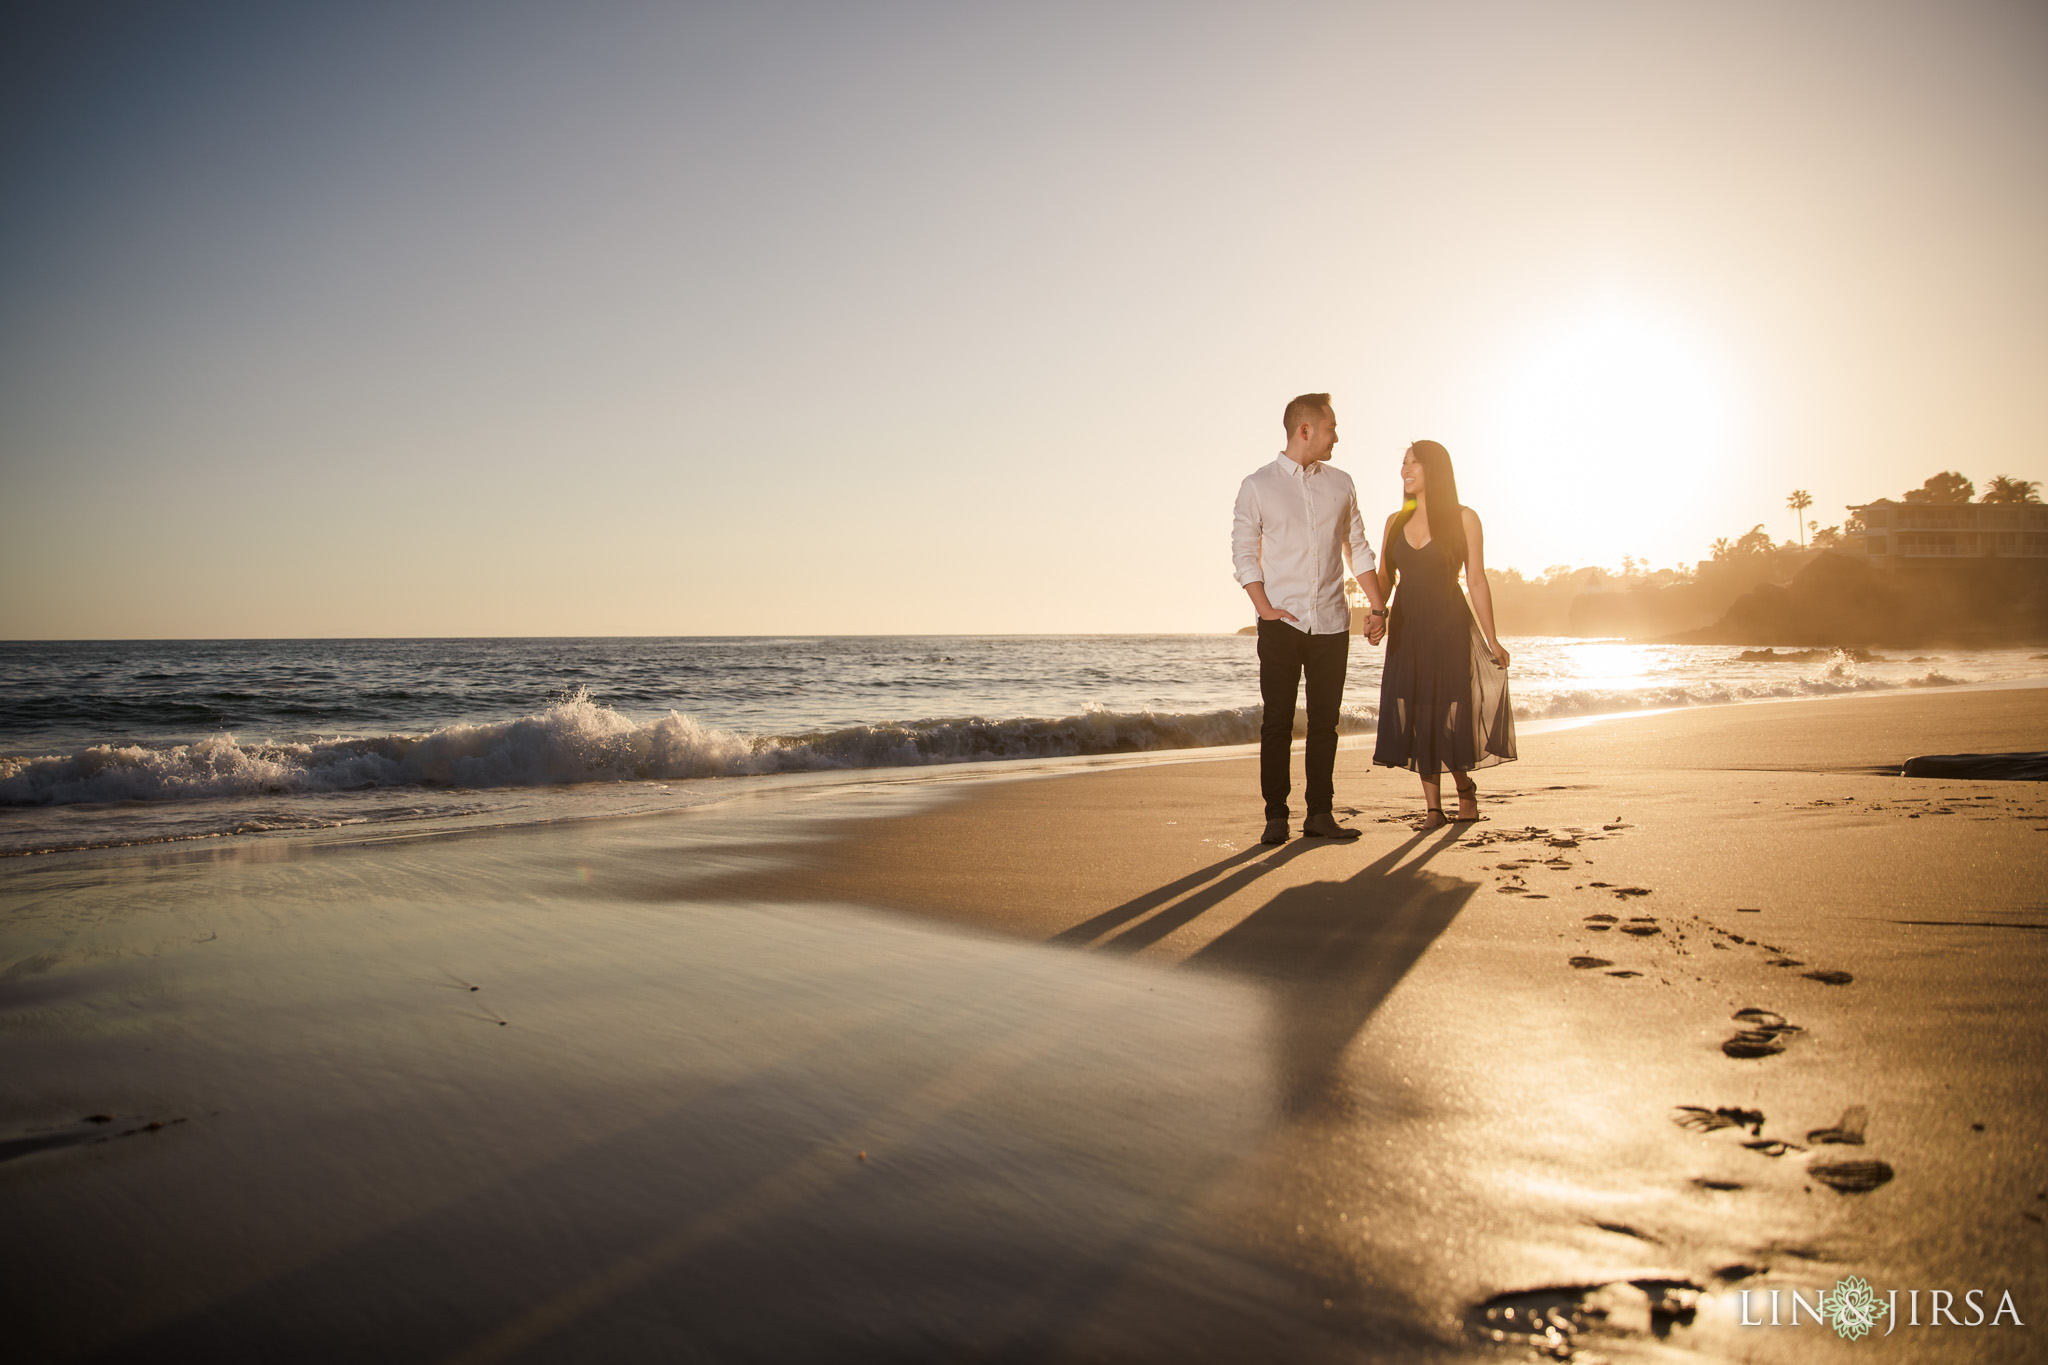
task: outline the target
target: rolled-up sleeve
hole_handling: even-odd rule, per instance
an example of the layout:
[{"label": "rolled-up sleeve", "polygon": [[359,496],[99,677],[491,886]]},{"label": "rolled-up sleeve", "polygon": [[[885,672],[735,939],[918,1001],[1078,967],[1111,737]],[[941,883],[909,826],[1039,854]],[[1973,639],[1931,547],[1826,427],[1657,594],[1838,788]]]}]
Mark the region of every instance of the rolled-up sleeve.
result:
[{"label": "rolled-up sleeve", "polygon": [[1260,520],[1256,493],[1251,479],[1247,478],[1241,484],[1235,505],[1231,541],[1234,576],[1240,587],[1262,580],[1264,575],[1259,561],[1260,539]]},{"label": "rolled-up sleeve", "polygon": [[1348,511],[1348,524],[1346,532],[1346,541],[1353,577],[1361,577],[1372,572],[1377,562],[1366,534],[1354,488]]}]

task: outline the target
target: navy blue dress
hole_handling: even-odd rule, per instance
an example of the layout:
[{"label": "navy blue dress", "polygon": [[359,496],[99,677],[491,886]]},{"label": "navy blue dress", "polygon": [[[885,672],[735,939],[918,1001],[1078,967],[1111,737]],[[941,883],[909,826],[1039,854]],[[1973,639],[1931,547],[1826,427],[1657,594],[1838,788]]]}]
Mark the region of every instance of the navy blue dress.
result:
[{"label": "navy blue dress", "polygon": [[1506,672],[1492,658],[1458,581],[1461,565],[1441,549],[1435,537],[1418,549],[1408,543],[1402,526],[1389,538],[1385,557],[1398,582],[1390,607],[1374,762],[1382,766],[1405,767],[1432,779],[1444,769],[1467,772],[1517,758]]}]

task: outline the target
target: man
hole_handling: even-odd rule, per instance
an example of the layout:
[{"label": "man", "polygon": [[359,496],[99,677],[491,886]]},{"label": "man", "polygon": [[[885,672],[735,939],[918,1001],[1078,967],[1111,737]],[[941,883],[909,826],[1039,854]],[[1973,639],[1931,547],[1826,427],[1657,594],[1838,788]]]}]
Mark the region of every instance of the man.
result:
[{"label": "man", "polygon": [[1355,840],[1361,831],[1338,825],[1333,814],[1333,776],[1339,711],[1348,663],[1350,608],[1344,592],[1344,556],[1371,605],[1366,621],[1366,637],[1376,645],[1385,632],[1386,609],[1350,476],[1327,464],[1338,438],[1329,394],[1304,394],[1288,402],[1283,414],[1288,443],[1277,459],[1246,477],[1237,496],[1232,539],[1235,575],[1256,608],[1262,715],[1260,772],[1266,819],[1262,843],[1279,844],[1288,840],[1291,742],[1297,691],[1306,673],[1307,726],[1304,835]]}]

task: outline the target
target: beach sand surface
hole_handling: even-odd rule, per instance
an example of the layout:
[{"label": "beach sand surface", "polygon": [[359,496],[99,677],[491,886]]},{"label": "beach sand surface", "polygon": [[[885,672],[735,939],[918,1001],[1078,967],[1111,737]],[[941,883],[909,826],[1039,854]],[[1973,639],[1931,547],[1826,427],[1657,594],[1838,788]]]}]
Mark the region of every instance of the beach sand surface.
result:
[{"label": "beach sand surface", "polygon": [[[1701,709],[1532,732],[1519,763],[1481,773],[1485,821],[1418,835],[1413,775],[1372,769],[1366,747],[1341,751],[1337,800],[1364,838],[1261,847],[1252,756],[971,781],[902,772],[830,790],[741,786],[734,801],[663,817],[439,837],[259,841],[21,860],[0,877],[0,1255],[13,1348],[26,1360],[1516,1359],[1545,1358],[1816,1360],[1880,1349],[1819,1326],[1742,1325],[1853,1275],[1929,1319],[1932,1293],[1982,1292],[1984,1326],[1895,1326],[1884,1345],[1918,1360],[2033,1360],[2048,1299],[2048,1159],[2040,1135],[2048,799],[2039,784],[1910,780],[1887,775],[1912,754],[2048,748],[2048,689],[2008,687]],[[2008,1292],[2024,1325],[1990,1318]]]}]

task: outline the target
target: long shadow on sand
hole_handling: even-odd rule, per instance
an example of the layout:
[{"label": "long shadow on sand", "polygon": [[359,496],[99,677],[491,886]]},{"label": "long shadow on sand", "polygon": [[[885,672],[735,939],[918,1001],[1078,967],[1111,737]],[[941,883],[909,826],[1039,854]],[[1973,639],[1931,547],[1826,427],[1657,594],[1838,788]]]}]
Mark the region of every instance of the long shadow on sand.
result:
[{"label": "long shadow on sand", "polygon": [[[1093,943],[1120,927],[1142,921],[1101,945],[1111,951],[1134,952],[1157,941],[1262,876],[1316,846],[1299,841],[1279,852],[1267,854],[1262,846],[1254,846],[1134,898],[1055,935],[1049,942],[1072,944]],[[1145,916],[1185,894],[1188,898],[1148,920]]]},{"label": "long shadow on sand", "polygon": [[[1447,928],[1478,887],[1474,882],[1427,873],[1422,866],[1460,837],[1455,826],[1433,837],[1417,834],[1348,879],[1289,887],[1192,955],[1190,965],[1253,977],[1269,989],[1276,1006],[1276,1076],[1283,1112],[1295,1116],[1313,1113],[1326,1104],[1339,1059],[1373,1013],[1433,941]],[[1325,846],[1302,841],[1257,861],[1257,850],[1233,856],[1059,934],[1054,941],[1089,941],[1160,906],[1166,907],[1101,944],[1102,951],[1136,952],[1186,925],[1287,861]]]}]

